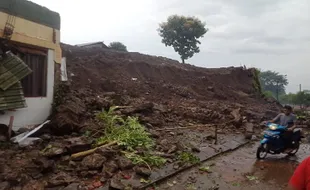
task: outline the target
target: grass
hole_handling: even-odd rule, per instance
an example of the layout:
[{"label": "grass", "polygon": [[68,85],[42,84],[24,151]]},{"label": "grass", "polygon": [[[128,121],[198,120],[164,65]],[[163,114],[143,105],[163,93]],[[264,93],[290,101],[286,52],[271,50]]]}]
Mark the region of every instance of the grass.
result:
[{"label": "grass", "polygon": [[[155,145],[155,141],[151,138],[149,133],[146,131],[144,126],[140,124],[136,117],[128,117],[125,119],[113,113],[117,107],[111,107],[109,110],[101,112],[97,114],[97,118],[104,127],[104,135],[96,140],[96,145],[104,144],[109,142],[116,141],[118,145],[124,149],[123,154],[135,164],[146,164],[150,169],[150,166],[159,166],[163,165],[166,161],[163,157],[155,156],[150,153]],[[144,154],[137,154],[135,150],[143,150]]]},{"label": "grass", "polygon": [[178,160],[183,164],[189,163],[192,164],[196,164],[200,163],[200,159],[196,156],[189,152],[183,152],[178,155]]}]

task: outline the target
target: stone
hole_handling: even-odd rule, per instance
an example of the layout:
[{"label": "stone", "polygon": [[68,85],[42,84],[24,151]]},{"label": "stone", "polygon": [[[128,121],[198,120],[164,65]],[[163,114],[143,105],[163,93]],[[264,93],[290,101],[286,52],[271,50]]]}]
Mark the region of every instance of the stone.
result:
[{"label": "stone", "polygon": [[111,160],[109,161],[108,162],[104,164],[102,171],[102,172],[106,174],[108,178],[112,177],[115,172],[117,172],[117,171],[119,168],[117,163],[115,162],[117,161]]},{"label": "stone", "polygon": [[246,132],[254,132],[254,124],[252,123],[245,123],[245,128]]},{"label": "stone", "polygon": [[73,183],[69,185],[62,190],[79,190],[79,184],[77,183]]},{"label": "stone", "polygon": [[0,190],[9,190],[10,186],[9,182],[5,181],[3,182],[1,182],[0,185]]},{"label": "stone", "polygon": [[116,174],[111,180],[110,183],[110,187],[115,189],[118,190],[122,190],[126,187],[125,186],[117,176]]},{"label": "stone", "polygon": [[52,160],[48,160],[47,158],[43,157],[37,159],[33,159],[33,161],[36,165],[40,167],[42,173],[47,173],[53,171],[53,170],[55,166],[55,162]]},{"label": "stone", "polygon": [[147,177],[151,176],[151,172],[152,174],[151,170],[145,167],[137,167],[136,166],[135,171],[138,175],[145,177]]},{"label": "stone", "polygon": [[107,159],[103,156],[99,154],[95,153],[94,154],[87,156],[82,160],[81,165],[86,168],[91,169],[100,169],[103,165],[103,164]]},{"label": "stone", "polygon": [[114,150],[111,148],[101,148],[99,147],[95,152],[107,158],[115,158],[119,152],[118,150]]},{"label": "stone", "polygon": [[65,141],[67,145],[66,146],[66,147],[71,154],[73,154],[79,152],[85,151],[91,149],[91,143],[86,140],[85,138],[81,137],[74,137],[72,138],[66,139]]},{"label": "stone", "polygon": [[47,187],[51,188],[61,186],[66,186],[74,182],[76,179],[65,173],[61,172],[56,174],[55,174],[50,177],[47,183]]},{"label": "stone", "polygon": [[160,137],[160,133],[158,131],[154,130],[149,130],[149,132],[151,135],[151,137],[155,138],[159,138]]},{"label": "stone", "polygon": [[42,151],[44,156],[49,157],[55,157],[63,155],[67,152],[65,148],[59,145],[56,145],[50,144]]},{"label": "stone", "polygon": [[27,183],[27,184],[22,187],[22,190],[39,190],[44,189],[44,184],[39,182],[40,181],[31,181]]},{"label": "stone", "polygon": [[178,147],[176,145],[172,145],[172,146],[168,151],[167,153],[169,154],[174,153],[178,150]]},{"label": "stone", "polygon": [[120,157],[117,162],[119,168],[123,170],[125,170],[133,168],[134,165],[133,165],[132,161],[126,158],[122,157]]}]

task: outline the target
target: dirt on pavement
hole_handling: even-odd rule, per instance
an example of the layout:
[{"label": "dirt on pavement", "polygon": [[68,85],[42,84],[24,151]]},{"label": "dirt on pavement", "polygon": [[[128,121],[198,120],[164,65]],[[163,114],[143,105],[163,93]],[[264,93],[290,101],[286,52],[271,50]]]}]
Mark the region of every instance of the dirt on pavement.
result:
[{"label": "dirt on pavement", "polygon": [[[275,101],[263,98],[258,91],[258,85],[255,70],[238,67],[211,69],[200,68],[161,57],[144,55],[137,53],[126,53],[109,50],[83,48],[62,44],[63,54],[67,59],[67,69],[69,81],[60,83],[55,90],[55,99],[53,107],[53,113],[50,118],[53,121],[35,135],[43,139],[36,144],[23,148],[6,143],[1,143],[0,171],[0,187],[8,187],[12,189],[42,189],[47,188],[62,189],[67,186],[81,185],[88,189],[94,189],[108,183],[110,178],[117,175],[126,178],[136,169],[133,164],[123,159],[118,148],[113,146],[106,150],[100,151],[77,160],[73,160],[69,155],[92,148],[93,142],[88,135],[96,133],[93,138],[103,136],[103,126],[95,119],[95,114],[112,106],[122,106],[115,112],[122,117],[131,116],[137,117],[156,141],[156,150],[166,154],[173,154],[186,148],[185,144],[201,140],[205,137],[210,141],[214,140],[215,126],[220,134],[252,132],[259,128],[259,123],[276,115],[279,111],[279,106]],[[185,133],[178,129],[190,127],[193,133]]]},{"label": "dirt on pavement", "polygon": [[[257,142],[241,148],[236,151],[222,155],[206,162],[188,171],[184,172],[157,185],[157,189],[166,190],[213,190],[217,189],[234,190],[246,190],[250,189],[257,190],[277,190],[286,189],[289,180],[298,164],[307,157],[310,148],[309,144],[302,144],[302,145],[298,153],[293,157],[288,157],[285,155],[270,155],[264,160],[257,160],[255,156],[256,149],[258,146]],[[201,170],[205,168],[209,169],[206,172]]]}]

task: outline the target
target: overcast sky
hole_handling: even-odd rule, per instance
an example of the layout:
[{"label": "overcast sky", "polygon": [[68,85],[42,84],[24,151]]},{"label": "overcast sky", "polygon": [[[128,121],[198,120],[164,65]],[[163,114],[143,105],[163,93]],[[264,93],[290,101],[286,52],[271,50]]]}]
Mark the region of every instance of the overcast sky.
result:
[{"label": "overcast sky", "polygon": [[70,44],[98,41],[103,41],[107,44],[112,41],[121,41],[132,51],[155,55],[159,55],[180,60],[178,54],[170,47],[165,47],[157,33],[158,23],[165,21],[167,17],[173,14],[178,14],[188,16],[196,16],[206,22],[209,31],[201,41],[201,52],[186,62],[199,66],[208,67],[239,66],[244,65],[251,67],[255,66],[264,70],[274,70],[287,75],[289,80],[287,91],[294,92],[299,89],[298,85],[301,83],[303,89],[310,89],[310,0],[166,0],[49,0],[31,0],[61,14],[61,41]]}]

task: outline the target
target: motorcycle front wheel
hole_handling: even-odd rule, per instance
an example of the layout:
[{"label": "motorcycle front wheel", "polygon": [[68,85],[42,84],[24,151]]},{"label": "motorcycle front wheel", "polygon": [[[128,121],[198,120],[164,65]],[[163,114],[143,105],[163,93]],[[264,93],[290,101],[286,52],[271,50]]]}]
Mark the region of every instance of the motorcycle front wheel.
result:
[{"label": "motorcycle front wheel", "polygon": [[266,157],[268,153],[267,144],[261,144],[258,148],[256,154],[257,159],[262,159],[266,158]]}]

